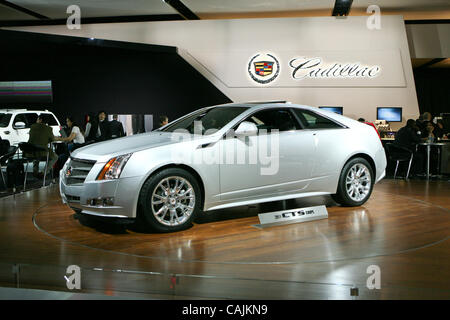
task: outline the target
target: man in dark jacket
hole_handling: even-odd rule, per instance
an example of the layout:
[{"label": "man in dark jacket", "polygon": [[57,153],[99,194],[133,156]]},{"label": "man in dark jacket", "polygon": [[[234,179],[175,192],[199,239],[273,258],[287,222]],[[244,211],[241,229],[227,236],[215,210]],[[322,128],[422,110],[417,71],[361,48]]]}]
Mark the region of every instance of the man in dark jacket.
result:
[{"label": "man in dark jacket", "polygon": [[111,135],[112,139],[122,137],[125,135],[124,132],[123,126],[121,122],[117,120],[118,118],[117,114],[113,115],[113,119],[110,123],[110,127]]},{"label": "man in dark jacket", "polygon": [[98,141],[103,141],[111,139],[111,132],[110,123],[107,119],[107,116],[105,111],[100,111],[98,115],[98,125],[96,139]]},{"label": "man in dark jacket", "polygon": [[[38,115],[37,122],[31,125],[29,133],[29,143],[37,145],[43,147],[49,151],[49,159],[48,168],[52,168],[57,159],[57,157],[49,144],[55,140],[51,127],[44,123],[44,119],[42,115]],[[39,161],[35,160],[37,161],[33,161],[33,173],[36,178],[39,174]],[[47,155],[47,151],[40,151],[28,156],[38,157],[44,159]]]},{"label": "man in dark jacket", "polygon": [[416,145],[421,142],[421,139],[419,134],[418,133],[419,129],[416,125],[416,121],[412,119],[408,119],[407,122],[406,126],[401,128],[396,134],[395,137],[395,144],[402,146],[403,146],[414,152],[415,152],[416,149]]}]

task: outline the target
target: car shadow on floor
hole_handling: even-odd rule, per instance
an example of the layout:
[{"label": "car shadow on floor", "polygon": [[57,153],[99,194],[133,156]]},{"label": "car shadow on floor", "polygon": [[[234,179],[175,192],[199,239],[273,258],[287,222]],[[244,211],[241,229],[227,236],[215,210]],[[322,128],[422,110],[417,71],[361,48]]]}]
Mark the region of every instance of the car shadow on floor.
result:
[{"label": "car shadow on floor", "polygon": [[[316,196],[318,197],[303,198],[269,202],[254,205],[242,206],[224,209],[214,210],[205,212],[195,219],[194,224],[202,224],[219,222],[242,218],[255,217],[262,213],[293,209],[322,205],[326,205],[328,207],[337,205],[330,196]],[[120,219],[113,221],[109,218],[105,218],[76,213],[72,217],[77,220],[84,226],[94,229],[99,232],[112,235],[129,234],[129,231],[137,233],[150,234],[161,233],[150,229],[146,225],[137,222],[129,224],[119,223]]]},{"label": "car shadow on floor", "polygon": [[73,213],[73,219],[78,220],[78,222],[84,226],[95,230],[101,233],[109,234],[113,235],[118,234],[128,234],[127,230],[128,226],[123,224],[115,223],[106,218],[96,217],[78,213]]}]

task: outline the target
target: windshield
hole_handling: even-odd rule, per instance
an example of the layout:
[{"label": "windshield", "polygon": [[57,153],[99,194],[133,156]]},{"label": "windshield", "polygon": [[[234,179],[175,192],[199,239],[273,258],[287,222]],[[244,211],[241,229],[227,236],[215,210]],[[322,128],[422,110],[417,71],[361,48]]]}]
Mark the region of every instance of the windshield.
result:
[{"label": "windshield", "polygon": [[0,113],[0,127],[4,127],[3,128],[8,126],[11,118],[11,114],[4,113]]},{"label": "windshield", "polygon": [[169,125],[160,131],[167,132],[173,132],[182,129],[189,131],[192,135],[193,133],[210,134],[215,131],[219,130],[244,111],[248,109],[248,107],[213,107],[215,108],[203,109],[189,116],[174,123]]}]

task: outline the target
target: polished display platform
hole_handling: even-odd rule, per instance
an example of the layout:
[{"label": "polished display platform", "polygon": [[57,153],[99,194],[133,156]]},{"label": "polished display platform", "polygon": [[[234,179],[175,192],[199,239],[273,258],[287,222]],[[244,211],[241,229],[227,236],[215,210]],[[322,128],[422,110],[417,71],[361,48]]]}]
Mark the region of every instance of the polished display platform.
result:
[{"label": "polished display platform", "polygon": [[[107,293],[113,295],[173,298],[186,297],[191,298],[350,299],[350,288],[359,288],[359,298],[377,299],[450,298],[450,183],[443,181],[436,182],[391,180],[384,180],[375,187],[371,199],[363,207],[349,208],[337,206],[328,196],[220,210],[207,213],[196,221],[193,227],[181,232],[165,234],[151,233],[137,226],[112,225],[75,213],[61,203],[57,185],[0,200],[0,280],[3,285],[18,283],[23,287],[56,288],[68,291],[62,278],[66,267],[73,264],[80,266],[84,275],[82,292]],[[256,228],[259,213],[324,204],[328,207],[329,219],[265,228]],[[366,269],[372,265],[379,266],[381,273],[381,289],[370,290],[365,284],[370,275]],[[17,265],[21,271],[19,280],[7,274],[9,265]]]}]

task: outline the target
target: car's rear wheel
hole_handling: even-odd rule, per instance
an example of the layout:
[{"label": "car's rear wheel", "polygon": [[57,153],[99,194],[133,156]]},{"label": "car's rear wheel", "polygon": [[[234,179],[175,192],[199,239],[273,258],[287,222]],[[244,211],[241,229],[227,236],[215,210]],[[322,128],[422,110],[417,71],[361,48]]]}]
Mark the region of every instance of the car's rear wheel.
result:
[{"label": "car's rear wheel", "polygon": [[373,187],[374,176],[372,166],[363,158],[355,158],[346,163],[341,173],[338,185],[337,193],[332,196],[334,200],[344,206],[359,206],[365,203],[370,197]]},{"label": "car's rear wheel", "polygon": [[198,183],[195,177],[187,171],[179,168],[167,168],[150,177],[145,183],[141,191],[139,199],[140,218],[146,222],[153,230],[161,232],[170,232],[182,230],[188,228],[192,223],[198,213],[201,209],[201,191]]}]

